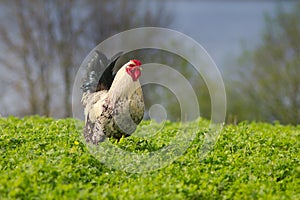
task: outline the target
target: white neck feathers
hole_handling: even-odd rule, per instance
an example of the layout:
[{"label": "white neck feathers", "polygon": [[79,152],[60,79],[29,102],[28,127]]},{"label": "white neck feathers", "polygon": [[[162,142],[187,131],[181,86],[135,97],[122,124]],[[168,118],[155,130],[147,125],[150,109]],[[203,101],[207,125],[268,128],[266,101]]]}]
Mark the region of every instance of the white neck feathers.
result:
[{"label": "white neck feathers", "polygon": [[126,65],[124,65],[117,73],[115,78],[108,92],[109,97],[113,99],[111,100],[115,100],[118,98],[122,98],[126,96],[130,97],[133,92],[140,87],[140,83],[139,80],[135,81],[133,81],[131,76],[126,72]]}]

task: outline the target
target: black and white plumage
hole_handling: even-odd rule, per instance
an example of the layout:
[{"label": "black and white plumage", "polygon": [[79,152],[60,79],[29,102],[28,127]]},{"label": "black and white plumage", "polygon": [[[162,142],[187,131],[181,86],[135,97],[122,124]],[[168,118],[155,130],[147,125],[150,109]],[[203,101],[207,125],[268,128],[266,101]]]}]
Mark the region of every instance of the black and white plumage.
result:
[{"label": "black and white plumage", "polygon": [[118,63],[121,55],[120,53],[116,55],[110,60],[107,59],[105,55],[98,51],[95,51],[95,55],[91,59],[87,66],[87,75],[82,86],[83,93],[82,98],[82,103],[84,107],[85,122],[84,133],[84,137],[88,143],[97,144],[103,141],[108,137],[113,137],[119,139],[123,136],[126,137],[131,135],[135,131],[136,127],[142,120],[144,113],[144,102],[142,90],[138,79],[141,75],[140,68],[141,62],[137,60],[131,60],[125,64]]}]

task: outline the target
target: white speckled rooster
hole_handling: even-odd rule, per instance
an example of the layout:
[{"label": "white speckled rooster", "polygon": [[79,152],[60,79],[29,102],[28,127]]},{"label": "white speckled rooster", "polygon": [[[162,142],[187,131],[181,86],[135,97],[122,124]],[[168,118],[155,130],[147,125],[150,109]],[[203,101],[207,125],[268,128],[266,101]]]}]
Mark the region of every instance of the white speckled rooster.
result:
[{"label": "white speckled rooster", "polygon": [[98,51],[95,51],[95,54],[89,62],[87,66],[87,76],[84,81],[82,88],[83,89],[82,102],[84,109],[85,120],[84,135],[87,142],[96,145],[100,142],[104,141],[107,137],[113,137],[119,140],[122,136],[126,137],[131,135],[135,131],[136,127],[142,120],[144,113],[144,103],[142,90],[140,85],[139,78],[141,75],[141,62],[138,60],[131,60],[123,65],[118,63],[119,59],[121,55],[119,53],[110,60],[107,59],[105,55]]}]

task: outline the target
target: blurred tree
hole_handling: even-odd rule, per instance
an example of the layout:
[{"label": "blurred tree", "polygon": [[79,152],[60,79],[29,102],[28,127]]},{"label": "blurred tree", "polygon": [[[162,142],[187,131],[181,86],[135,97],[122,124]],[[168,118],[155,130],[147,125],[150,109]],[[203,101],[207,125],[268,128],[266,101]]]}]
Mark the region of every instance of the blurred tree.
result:
[{"label": "blurred tree", "polygon": [[[15,91],[23,96],[18,97],[23,100],[28,99],[29,107],[27,111],[23,111],[21,112],[32,114],[34,113],[48,115],[50,114],[50,85],[49,78],[50,68],[49,64],[53,58],[55,49],[49,45],[53,40],[51,33],[53,28],[49,21],[48,14],[49,16],[50,9],[45,9],[49,5],[38,2],[35,6],[31,6],[27,1],[10,1],[4,2],[6,6],[12,8],[6,17],[9,17],[10,21],[5,21],[7,24],[1,23],[0,32],[1,41],[7,53],[1,55],[1,61],[7,69],[8,69],[13,73],[13,77],[19,76],[20,83],[13,83],[17,87]],[[26,92],[26,97],[22,95]],[[11,77],[6,74],[6,77]]]},{"label": "blurred tree", "polygon": [[39,114],[49,116],[63,116],[67,117],[72,115],[71,104],[71,92],[76,71],[80,65],[84,57],[90,49],[111,35],[131,28],[143,26],[167,26],[170,22],[170,17],[164,8],[162,3],[155,3],[150,6],[147,1],[127,0],[120,1],[110,0],[90,0],[86,1],[74,0],[66,0],[62,1],[56,0],[35,1],[27,0],[14,0],[10,1],[2,1],[0,4],[3,10],[6,9],[6,18],[11,20],[2,21],[0,25],[0,41],[7,54],[0,56],[0,60],[3,65],[13,76],[5,74],[4,78],[16,77],[13,89],[21,100],[28,102],[29,106],[22,111],[16,114],[22,115],[29,114]]},{"label": "blurred tree", "polygon": [[245,50],[243,55],[239,58],[239,62],[242,67],[241,79],[237,80],[230,86],[234,89],[230,96],[229,103],[230,101],[229,113],[236,115],[240,119],[272,121],[277,120],[283,123],[290,123],[295,124],[300,123],[300,77],[299,79],[300,70],[300,2],[289,12],[285,11],[283,7],[279,6],[275,16],[273,17],[267,15],[265,20],[266,22],[266,27],[263,35],[261,44],[253,51]]}]

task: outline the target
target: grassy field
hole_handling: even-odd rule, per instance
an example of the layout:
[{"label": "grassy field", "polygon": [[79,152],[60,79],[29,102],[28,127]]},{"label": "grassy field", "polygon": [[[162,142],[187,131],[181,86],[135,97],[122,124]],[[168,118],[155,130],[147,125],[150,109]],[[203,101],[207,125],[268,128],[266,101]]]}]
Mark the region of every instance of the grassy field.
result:
[{"label": "grassy field", "polygon": [[[203,136],[206,131],[208,122],[203,119],[190,124],[200,123],[201,127],[191,145],[182,156],[169,165],[161,169],[143,173],[133,173],[112,169],[93,157],[81,141],[76,120],[72,119],[57,120],[35,116],[19,119],[14,117],[0,118],[0,199],[292,199],[300,199],[300,126],[284,126],[279,124],[255,123],[244,122],[237,125],[229,125],[225,126],[213,150],[201,161],[197,155],[202,143]],[[119,144],[112,140],[113,144],[128,151],[139,152],[155,151],[169,144],[180,124],[167,122],[162,130],[150,140],[136,137],[124,138]],[[150,122],[143,122],[144,125]]]}]

